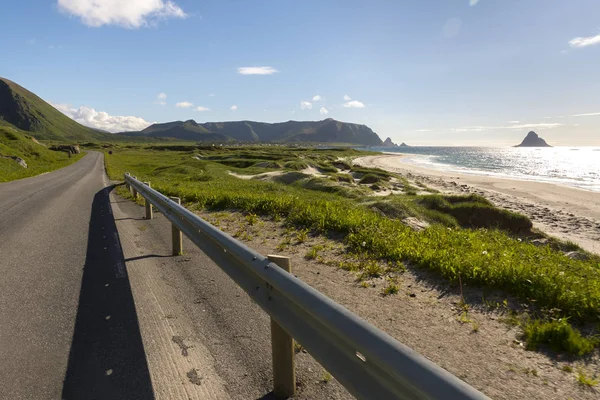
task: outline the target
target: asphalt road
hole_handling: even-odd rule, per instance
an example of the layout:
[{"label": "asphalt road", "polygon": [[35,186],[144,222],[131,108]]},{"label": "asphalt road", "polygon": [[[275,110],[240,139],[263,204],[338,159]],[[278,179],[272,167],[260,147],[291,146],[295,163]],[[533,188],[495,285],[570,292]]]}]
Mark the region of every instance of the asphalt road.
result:
[{"label": "asphalt road", "polygon": [[54,172],[31,178],[0,184],[0,398],[19,399],[61,398],[61,394],[71,346],[80,293],[83,270],[86,262],[88,231],[93,200],[97,192],[104,188],[102,157],[100,153],[90,153],[74,164]]},{"label": "asphalt road", "polygon": [[[184,256],[170,256],[171,224],[157,212],[151,221],[143,219],[143,208],[116,195],[104,173],[102,154],[91,152],[81,160],[66,168],[36,177],[0,184],[0,399],[271,399],[272,380],[269,318],[208,256],[184,239]],[[297,357],[298,399],[345,399],[350,397],[336,381],[325,385],[319,382],[324,370],[308,355],[300,353]]]}]

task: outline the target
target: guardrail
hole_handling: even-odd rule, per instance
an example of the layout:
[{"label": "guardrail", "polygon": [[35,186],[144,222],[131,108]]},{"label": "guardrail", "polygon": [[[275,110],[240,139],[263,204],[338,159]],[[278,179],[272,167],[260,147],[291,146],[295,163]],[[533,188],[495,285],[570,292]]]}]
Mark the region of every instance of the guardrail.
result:
[{"label": "guardrail", "polygon": [[125,182],[136,197],[139,193],[146,201],[146,218],[152,218],[152,206],[156,207],[173,225],[173,253],[181,252],[181,234],[176,235],[176,231],[182,232],[236,282],[271,317],[274,379],[274,391],[276,396],[292,396],[295,391],[295,381],[293,359],[293,339],[297,341],[357,399],[489,399],[483,394],[351,312],[281,268],[278,264],[289,270],[289,263],[274,256],[271,260],[259,254],[202,219],[173,200],[150,187],[150,182],[143,183],[126,173]]}]

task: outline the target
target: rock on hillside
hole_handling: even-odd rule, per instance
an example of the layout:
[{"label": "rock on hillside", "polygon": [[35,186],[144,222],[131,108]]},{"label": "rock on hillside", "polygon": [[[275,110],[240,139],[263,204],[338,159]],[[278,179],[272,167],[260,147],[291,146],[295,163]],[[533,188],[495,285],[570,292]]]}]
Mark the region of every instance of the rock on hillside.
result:
[{"label": "rock on hillside", "polygon": [[381,146],[382,142],[378,135],[365,125],[342,122],[330,118],[320,121],[290,121],[279,123],[269,123],[249,121],[216,122],[198,123],[193,120],[154,124],[140,132],[124,132],[120,135],[154,137],[171,137],[179,139],[215,142],[231,140],[245,142],[277,142],[281,143],[300,142],[351,144],[370,146]]},{"label": "rock on hillside", "polygon": [[545,140],[538,136],[534,131],[530,131],[521,143],[522,144],[520,144],[514,147],[552,147],[545,142]]}]

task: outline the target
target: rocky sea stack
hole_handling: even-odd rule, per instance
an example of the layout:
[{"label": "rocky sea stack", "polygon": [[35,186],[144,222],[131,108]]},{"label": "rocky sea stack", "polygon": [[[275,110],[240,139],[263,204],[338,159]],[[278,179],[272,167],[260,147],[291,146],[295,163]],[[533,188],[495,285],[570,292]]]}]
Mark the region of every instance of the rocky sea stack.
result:
[{"label": "rocky sea stack", "polygon": [[514,147],[553,147],[548,144],[547,144],[545,140],[537,135],[534,131],[530,131],[521,143],[522,144],[520,144]]}]

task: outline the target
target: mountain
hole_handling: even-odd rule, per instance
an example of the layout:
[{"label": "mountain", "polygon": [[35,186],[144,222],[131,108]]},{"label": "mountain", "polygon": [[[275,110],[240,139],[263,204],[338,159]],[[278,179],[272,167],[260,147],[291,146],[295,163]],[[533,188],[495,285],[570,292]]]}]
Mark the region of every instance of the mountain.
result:
[{"label": "mountain", "polygon": [[398,145],[394,143],[391,139],[391,138],[388,137],[383,143],[383,147],[398,147]]},{"label": "mountain", "polygon": [[530,131],[521,143],[522,144],[520,144],[514,147],[552,147],[545,142],[545,140],[538,136],[534,131]]},{"label": "mountain", "polygon": [[329,118],[321,121],[290,121],[279,123],[268,123],[249,121],[217,122],[198,123],[193,120],[154,124],[139,132],[123,132],[119,135],[154,137],[170,137],[187,140],[206,141],[228,141],[232,140],[246,142],[302,142],[343,143],[370,146],[381,146],[383,143],[377,134],[365,125],[341,122]]},{"label": "mountain", "polygon": [[403,142],[398,146],[401,147],[410,147],[410,146]]},{"label": "mountain", "polygon": [[38,139],[66,141],[86,141],[103,138],[107,135],[88,127],[79,124],[59,111],[36,95],[17,84],[5,78],[0,78],[0,125],[7,126],[13,126],[27,132]]}]

